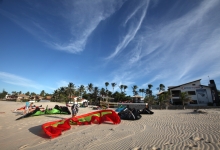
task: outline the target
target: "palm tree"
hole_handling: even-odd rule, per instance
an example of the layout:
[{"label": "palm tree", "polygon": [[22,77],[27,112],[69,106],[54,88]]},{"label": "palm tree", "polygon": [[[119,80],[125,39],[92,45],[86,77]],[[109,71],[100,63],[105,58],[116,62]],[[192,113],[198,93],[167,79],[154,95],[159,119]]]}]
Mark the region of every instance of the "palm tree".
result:
[{"label": "palm tree", "polygon": [[17,95],[17,92],[16,91],[12,91],[12,95]]},{"label": "palm tree", "polygon": [[25,93],[26,96],[29,96],[30,94],[29,90],[28,92]]},{"label": "palm tree", "polygon": [[85,89],[84,85],[81,85],[79,88],[80,96],[81,96],[83,92],[84,94]]},{"label": "palm tree", "polygon": [[158,96],[158,100],[159,104],[161,110],[162,108],[161,107],[164,102],[165,98],[163,94],[161,94]]},{"label": "palm tree", "polygon": [[89,83],[87,87],[88,91],[91,93],[93,90],[93,84],[91,83]]},{"label": "palm tree", "polygon": [[109,84],[109,82],[105,82],[106,90],[107,92],[107,88]]},{"label": "palm tree", "polygon": [[148,84],[148,88],[150,91],[153,86],[152,84]]},{"label": "palm tree", "polygon": [[170,96],[168,92],[162,92],[164,93],[160,94],[158,99],[160,107],[161,109],[161,105],[164,104],[166,105],[166,110],[169,104],[170,98]]},{"label": "palm tree", "polygon": [[90,93],[89,94],[89,102],[91,99],[91,93],[93,90],[93,84],[91,83],[89,83],[87,87],[87,89]]},{"label": "palm tree", "polygon": [[139,91],[142,95],[143,98],[143,93],[146,91],[143,89],[139,89]]},{"label": "palm tree", "polygon": [[57,101],[58,91],[59,90],[54,90],[53,96],[55,101]]},{"label": "palm tree", "polygon": [[146,96],[149,96],[147,97],[152,96],[152,92],[151,88],[154,86],[150,84],[148,84],[148,89],[145,90]]},{"label": "palm tree", "polygon": [[66,93],[66,88],[65,87],[61,87],[59,93],[60,91],[60,96],[62,96],[62,99],[61,100],[65,99]]},{"label": "palm tree", "polygon": [[45,91],[43,89],[40,94],[40,96],[44,97],[45,93]]},{"label": "palm tree", "polygon": [[152,108],[152,104],[154,104],[155,100],[155,96],[154,95],[150,95],[146,97],[145,96],[145,101],[144,99],[145,103],[148,103],[148,105],[150,108],[151,110]]},{"label": "palm tree", "polygon": [[103,88],[101,88],[100,93],[101,96],[104,96],[106,94],[106,90]]},{"label": "palm tree", "polygon": [[124,87],[124,94],[126,89],[127,89],[127,85],[124,85],[123,89]]},{"label": "palm tree", "polygon": [[113,90],[113,94],[114,92],[114,87],[118,84],[114,83],[111,83]]},{"label": "palm tree", "polygon": [[69,101],[71,101],[72,95],[74,93],[74,89],[75,85],[71,82],[68,84],[68,88],[67,86],[66,91],[69,95]]},{"label": "palm tree", "polygon": [[183,105],[183,109],[185,109],[185,103],[187,103],[191,101],[191,99],[188,94],[187,92],[181,92],[180,95],[180,100],[181,100]]},{"label": "palm tree", "polygon": [[158,91],[159,89],[159,93],[161,91],[165,91],[165,86],[162,84],[161,83],[157,89]]},{"label": "palm tree", "polygon": [[[93,95],[94,95],[95,100],[97,100],[97,97],[99,93],[99,91],[98,87],[94,87]],[[99,100],[99,104],[100,106],[100,102]]]},{"label": "palm tree", "polygon": [[120,85],[119,87],[121,91],[122,94],[122,90],[124,87],[124,85]]},{"label": "palm tree", "polygon": [[133,85],[132,87],[133,95],[136,95],[137,91],[135,90],[139,87],[137,85]]},{"label": "palm tree", "polygon": [[148,89],[145,90],[146,97],[149,97],[150,96],[149,92],[150,94],[150,90]]},{"label": "palm tree", "polygon": [[107,92],[108,97],[112,97],[112,92],[110,91]]},{"label": "palm tree", "polygon": [[170,99],[171,97],[169,91],[165,91],[167,92],[163,92],[164,98],[164,102],[166,106],[166,109],[168,109],[168,107],[170,104]]}]

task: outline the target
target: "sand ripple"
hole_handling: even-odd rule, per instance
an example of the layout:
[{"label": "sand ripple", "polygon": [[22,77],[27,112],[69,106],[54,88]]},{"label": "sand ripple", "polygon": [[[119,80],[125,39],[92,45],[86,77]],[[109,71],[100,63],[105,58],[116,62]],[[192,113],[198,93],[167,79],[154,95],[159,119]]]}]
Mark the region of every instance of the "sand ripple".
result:
[{"label": "sand ripple", "polygon": [[[1,122],[0,131],[1,129],[0,141],[1,149],[21,149],[42,150],[47,149],[52,150],[69,149],[86,150],[84,149],[95,150],[113,150],[117,149],[136,150],[182,150],[193,149],[197,150],[220,149],[220,109],[205,110],[206,113],[196,113],[192,110],[154,110],[154,115],[142,115],[141,120],[133,121],[122,120],[121,124],[117,125],[107,124],[109,123],[101,124],[95,124],[83,126],[73,126],[70,130],[63,132],[63,135],[54,139],[49,139],[44,133],[41,128],[41,125],[46,122],[60,119],[70,117],[70,115],[57,115],[33,117],[16,121],[14,120],[17,118],[16,114],[10,111],[24,105],[23,103],[4,102],[0,102],[1,106],[4,106],[1,111],[6,113],[0,114]],[[92,108],[80,108],[80,114],[92,111]],[[55,103],[41,103],[53,107]]]}]

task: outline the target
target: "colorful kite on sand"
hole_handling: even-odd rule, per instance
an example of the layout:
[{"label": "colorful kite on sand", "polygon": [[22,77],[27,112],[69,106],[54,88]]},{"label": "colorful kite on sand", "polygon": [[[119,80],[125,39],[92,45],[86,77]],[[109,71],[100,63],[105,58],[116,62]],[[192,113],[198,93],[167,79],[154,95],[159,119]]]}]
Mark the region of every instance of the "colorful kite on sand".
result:
[{"label": "colorful kite on sand", "polygon": [[33,111],[26,114],[16,119],[17,120],[18,120],[29,117],[34,116],[46,115],[57,114],[62,114],[67,115],[71,114],[71,113],[68,108],[69,107],[63,106],[54,105],[56,106],[53,108],[48,108],[48,105],[47,107],[44,111],[44,108],[43,111],[40,107],[36,107]]},{"label": "colorful kite on sand", "polygon": [[111,122],[114,124],[118,124],[121,122],[120,118],[116,112],[112,110],[98,110],[100,111],[96,111],[82,115],[71,118],[60,120],[55,121],[46,123],[42,125],[42,128],[47,135],[51,138],[54,138],[61,135],[62,131],[68,130],[72,127],[69,125],[88,125],[92,123],[96,124],[100,124],[104,122]]}]

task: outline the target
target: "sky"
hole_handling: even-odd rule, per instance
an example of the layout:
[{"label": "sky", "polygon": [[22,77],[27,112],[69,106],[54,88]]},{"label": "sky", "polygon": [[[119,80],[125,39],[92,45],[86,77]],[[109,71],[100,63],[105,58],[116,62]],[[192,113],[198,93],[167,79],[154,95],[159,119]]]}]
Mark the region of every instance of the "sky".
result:
[{"label": "sky", "polygon": [[214,79],[218,89],[220,89],[220,0],[122,0],[30,0],[0,0],[0,91],[5,90],[10,93],[14,91],[25,93],[29,91],[38,94],[43,90],[47,93],[51,94],[57,89],[63,86],[67,86],[71,82],[77,87],[81,85],[87,86],[91,82],[94,87],[105,88],[105,82],[109,82],[108,90],[113,91],[111,83],[116,83],[114,90],[120,92],[119,85],[127,85],[126,94],[132,96],[132,86],[137,85],[139,89],[147,89],[149,84],[153,85],[152,90],[155,95],[158,91],[159,84],[164,84],[166,89],[169,86],[176,86],[196,80],[201,79],[201,84],[205,85],[209,85],[209,79]]}]

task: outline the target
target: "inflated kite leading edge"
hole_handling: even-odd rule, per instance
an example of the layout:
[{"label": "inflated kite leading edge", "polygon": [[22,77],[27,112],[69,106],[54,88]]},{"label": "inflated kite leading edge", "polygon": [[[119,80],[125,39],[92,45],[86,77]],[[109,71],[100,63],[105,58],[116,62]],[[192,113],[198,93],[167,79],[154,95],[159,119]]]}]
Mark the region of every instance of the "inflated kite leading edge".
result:
[{"label": "inflated kite leading edge", "polygon": [[106,121],[109,121],[113,123],[114,124],[118,124],[121,122],[120,118],[116,112],[112,110],[99,110],[101,111],[96,111],[82,115],[74,117],[75,118],[70,118],[62,120],[59,120],[51,122],[46,123],[42,125],[42,128],[47,135],[51,138],[54,138],[60,135],[62,131],[68,130],[72,127],[69,125],[87,125],[92,123],[96,123],[100,124]]}]

